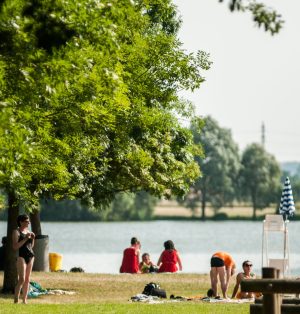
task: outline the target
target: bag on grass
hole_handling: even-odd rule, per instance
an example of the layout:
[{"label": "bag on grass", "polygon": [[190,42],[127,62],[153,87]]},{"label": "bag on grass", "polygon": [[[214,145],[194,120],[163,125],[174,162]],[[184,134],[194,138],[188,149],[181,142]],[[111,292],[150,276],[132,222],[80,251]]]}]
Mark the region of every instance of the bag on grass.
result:
[{"label": "bag on grass", "polygon": [[159,284],[157,284],[152,282],[150,283],[149,283],[145,286],[143,291],[142,293],[146,295],[156,296],[162,298],[167,298],[165,290],[160,288]]}]

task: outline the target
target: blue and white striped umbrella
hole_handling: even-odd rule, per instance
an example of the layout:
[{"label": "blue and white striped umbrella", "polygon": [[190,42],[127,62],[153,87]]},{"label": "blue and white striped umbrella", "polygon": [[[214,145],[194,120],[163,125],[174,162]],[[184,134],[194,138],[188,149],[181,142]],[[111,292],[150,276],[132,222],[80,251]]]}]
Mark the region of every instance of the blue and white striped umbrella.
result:
[{"label": "blue and white striped umbrella", "polygon": [[295,207],[294,203],[292,190],[289,178],[287,177],[285,181],[282,193],[279,210],[279,213],[287,217],[293,216],[295,212]]}]

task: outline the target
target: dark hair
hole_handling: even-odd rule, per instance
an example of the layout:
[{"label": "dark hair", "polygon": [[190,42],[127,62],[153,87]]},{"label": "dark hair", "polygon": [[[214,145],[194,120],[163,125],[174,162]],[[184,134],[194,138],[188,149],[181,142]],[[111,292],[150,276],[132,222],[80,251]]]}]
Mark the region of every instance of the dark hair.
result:
[{"label": "dark hair", "polygon": [[209,290],[208,288],[207,295],[207,296],[211,298],[212,297],[214,296],[214,291],[211,287]]},{"label": "dark hair", "polygon": [[244,267],[247,263],[251,263],[252,265],[251,261],[247,260],[243,262],[242,267]]},{"label": "dark hair", "polygon": [[137,244],[139,242],[137,238],[136,237],[132,237],[131,240],[131,245]]},{"label": "dark hair", "polygon": [[21,222],[24,222],[25,220],[29,220],[29,216],[25,214],[21,214],[23,215],[19,215],[17,218],[17,224],[19,228],[21,226]]},{"label": "dark hair", "polygon": [[169,241],[164,242],[164,246],[166,250],[175,250],[175,248],[174,244],[172,240],[167,240]]},{"label": "dark hair", "polygon": [[142,254],[142,258],[143,258],[148,255],[150,257],[149,253],[144,253]]}]

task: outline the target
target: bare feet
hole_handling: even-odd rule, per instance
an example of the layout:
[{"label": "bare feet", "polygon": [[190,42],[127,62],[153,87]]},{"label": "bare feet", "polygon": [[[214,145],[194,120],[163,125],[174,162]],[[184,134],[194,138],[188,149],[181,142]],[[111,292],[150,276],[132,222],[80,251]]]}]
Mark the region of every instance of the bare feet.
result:
[{"label": "bare feet", "polygon": [[19,303],[19,300],[16,296],[14,299],[14,303]]}]

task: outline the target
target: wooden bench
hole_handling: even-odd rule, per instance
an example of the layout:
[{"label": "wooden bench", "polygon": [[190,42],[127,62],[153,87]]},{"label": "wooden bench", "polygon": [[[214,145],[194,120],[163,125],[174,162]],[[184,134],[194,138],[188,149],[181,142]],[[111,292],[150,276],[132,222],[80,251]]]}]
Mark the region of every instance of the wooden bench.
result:
[{"label": "wooden bench", "polygon": [[246,279],[241,281],[241,290],[251,292],[261,292],[263,295],[262,304],[258,304],[259,300],[254,304],[250,305],[250,314],[275,314],[296,313],[300,314],[300,302],[296,302],[291,304],[287,304],[289,299],[282,299],[281,294],[298,294],[300,291],[300,281],[298,280],[278,279],[279,275],[279,271],[276,268],[262,268],[262,279]]}]

